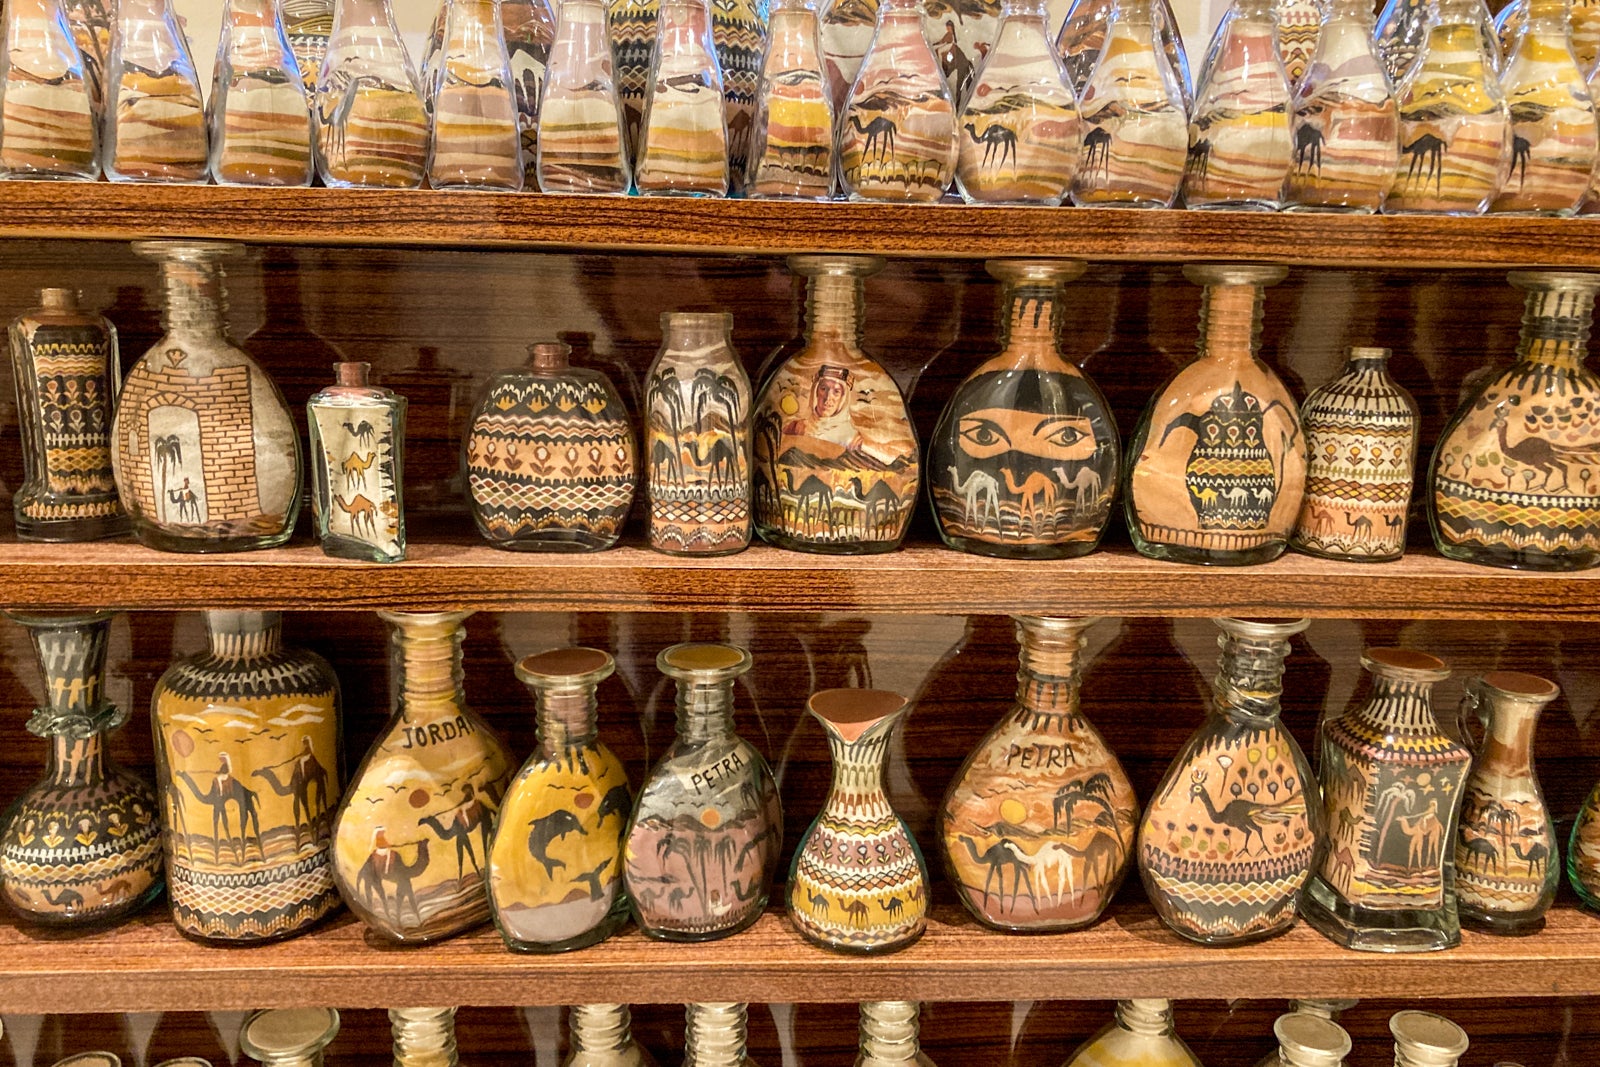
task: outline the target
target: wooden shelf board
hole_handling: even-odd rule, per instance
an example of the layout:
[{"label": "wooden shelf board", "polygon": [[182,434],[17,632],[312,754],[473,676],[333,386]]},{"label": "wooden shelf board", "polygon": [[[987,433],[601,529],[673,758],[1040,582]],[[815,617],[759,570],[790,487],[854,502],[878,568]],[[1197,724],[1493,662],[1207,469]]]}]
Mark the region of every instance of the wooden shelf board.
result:
[{"label": "wooden shelf board", "polygon": [[1058,256],[1103,261],[1263,260],[1328,267],[1600,267],[1600,219],[1339,216],[1315,214],[1017,207],[792,202],[385,190],[289,189],[0,181],[0,237],[119,239],[150,237],[230,238],[259,243],[524,248],[774,254],[821,251],[928,257]]}]

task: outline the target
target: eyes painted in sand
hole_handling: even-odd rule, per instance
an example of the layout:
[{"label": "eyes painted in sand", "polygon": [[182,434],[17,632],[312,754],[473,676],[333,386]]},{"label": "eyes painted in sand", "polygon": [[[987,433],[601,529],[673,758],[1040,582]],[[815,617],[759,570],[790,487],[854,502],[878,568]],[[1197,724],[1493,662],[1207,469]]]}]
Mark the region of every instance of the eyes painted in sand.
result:
[{"label": "eyes painted in sand", "polygon": [[1083,461],[1091,458],[1097,449],[1091,419],[1079,416],[1043,416],[1036,412],[1026,412],[1003,408],[984,408],[960,417],[958,432],[963,452],[976,459],[988,458],[1010,451],[1017,451],[1049,461]]}]

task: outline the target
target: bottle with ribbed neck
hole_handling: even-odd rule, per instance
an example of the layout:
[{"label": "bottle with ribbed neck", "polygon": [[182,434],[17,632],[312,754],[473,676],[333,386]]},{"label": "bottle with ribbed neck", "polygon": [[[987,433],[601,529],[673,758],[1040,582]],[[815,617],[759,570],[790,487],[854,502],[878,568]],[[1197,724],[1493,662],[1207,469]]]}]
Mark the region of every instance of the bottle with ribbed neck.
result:
[{"label": "bottle with ribbed neck", "polygon": [[318,169],[324,183],[331,187],[420,188],[427,172],[430,127],[423,90],[395,22],[389,0],[338,0],[332,33],[318,83],[315,101],[319,142]]},{"label": "bottle with ribbed neck", "polygon": [[1407,1010],[1395,1014],[1390,1021],[1390,1030],[1394,1039],[1395,1067],[1456,1067],[1469,1046],[1468,1036],[1460,1026],[1437,1014],[1415,1010]]},{"label": "bottle with ribbed neck", "polygon": [[746,1054],[747,1022],[747,1005],[743,1003],[693,1003],[685,1005],[686,1022],[684,1067],[756,1067],[755,1062]]},{"label": "bottle with ribbed neck", "polygon": [[1210,62],[1197,85],[1188,128],[1188,147],[1183,194],[1186,207],[1277,210],[1291,161],[1291,89],[1279,52],[1275,0],[1233,0],[1227,16],[1217,30]]},{"label": "bottle with ribbed neck", "polygon": [[[1397,88],[1414,69],[1429,41],[1430,19],[1434,16],[1430,0],[1387,0],[1378,18],[1374,41],[1391,81]],[[1465,12],[1468,19],[1475,22],[1477,33],[1485,54],[1491,60],[1491,73],[1498,69],[1504,54],[1487,5],[1480,0],[1474,0],[1475,10]]]},{"label": "bottle with ribbed neck", "polygon": [[1200,1062],[1176,1033],[1171,1000],[1158,999],[1117,1000],[1114,1020],[1076,1051],[1065,1067],[1123,1067],[1133,1063],[1143,1067],[1201,1067]]},{"label": "bottle with ribbed neck", "polygon": [[1371,677],[1371,693],[1365,701],[1322,727],[1321,780],[1327,838],[1319,868],[1300,907],[1308,923],[1339,944],[1368,952],[1416,952],[1453,947],[1460,940],[1455,883],[1454,845],[1464,784],[1472,759],[1470,751],[1441,731],[1431,706],[1431,689],[1451,673],[1442,660],[1424,653],[1402,649],[1370,649],[1361,660]]},{"label": "bottle with ribbed neck", "polygon": [[427,175],[431,188],[519,191],[523,188],[522,137],[517,99],[499,0],[448,0],[437,68],[423,88],[430,118]]},{"label": "bottle with ribbed neck", "polygon": [[752,198],[807,199],[824,200],[831,196],[834,173],[833,103],[824,74],[819,23],[815,0],[777,0],[771,12],[768,42],[759,75],[750,148],[746,192]]},{"label": "bottle with ribbed neck", "polygon": [[1453,559],[1515,569],[1558,571],[1586,569],[1600,564],[1600,480],[1589,460],[1600,447],[1600,379],[1585,366],[1595,293],[1600,290],[1600,274],[1548,271],[1509,273],[1509,282],[1527,292],[1516,362],[1496,375],[1482,379],[1440,435],[1430,467],[1427,488],[1430,522],[1438,551]]},{"label": "bottle with ribbed neck", "polygon": [[1285,268],[1273,266],[1209,264],[1185,266],[1185,278],[1205,286],[1196,360],[1180,371],[1151,401],[1128,448],[1124,505],[1135,548],[1148,557],[1193,563],[1237,566],[1270,561],[1283,553],[1300,510],[1305,483],[1306,450],[1297,403],[1278,375],[1255,354],[1262,322],[1263,288],[1284,278]]},{"label": "bottle with ribbed neck", "polygon": [[919,1037],[920,1003],[915,1001],[868,1001],[860,1003],[859,1049],[855,1067],[892,1067],[909,1064],[918,1067],[934,1067],[932,1060],[920,1050]]},{"label": "bottle with ribbed neck", "polygon": [[0,173],[7,177],[37,179],[96,180],[98,173],[95,89],[77,40],[58,0],[15,0],[5,6],[3,47],[0,51]]},{"label": "bottle with ribbed neck", "polygon": [[208,161],[208,140],[202,92],[187,41],[168,0],[118,0],[106,77],[106,99],[100,143],[102,170],[110,181],[182,183],[206,181]]},{"label": "bottle with ribbed neck", "polygon": [[606,7],[602,0],[560,0],[555,36],[546,73],[537,124],[538,180],[541,192],[625,195],[631,186],[631,161],[624,129],[623,112],[613,62]]},{"label": "bottle with ribbed neck", "polygon": [[265,1067],[323,1067],[324,1051],[337,1035],[341,1026],[338,1011],[326,1008],[303,1009],[280,1009],[256,1011],[246,1019],[239,1033],[241,1051]]},{"label": "bottle with ribbed neck", "polygon": [[1512,155],[1505,185],[1489,207],[1490,212],[1569,216],[1575,213],[1588,188],[1600,143],[1595,120],[1595,108],[1583,73],[1572,50],[1569,30],[1572,0],[1522,0],[1527,16],[1499,79],[1510,113]]},{"label": "bottle with ribbed neck", "polygon": [[309,186],[314,174],[311,119],[301,73],[286,34],[279,5],[273,0],[224,0],[223,23],[208,108],[210,139],[210,174],[217,184],[264,186]]},{"label": "bottle with ribbed neck", "polygon": [[569,1012],[570,1052],[562,1067],[655,1067],[655,1059],[634,1041],[631,1032],[631,1014],[628,1005],[609,1003],[572,1005]]},{"label": "bottle with ribbed neck", "polygon": [[729,140],[722,71],[712,39],[710,0],[661,0],[656,21],[656,34],[638,142],[634,177],[637,190],[644,195],[726,196],[729,188]]},{"label": "bottle with ribbed neck", "polygon": [[[1115,0],[1074,0],[1057,33],[1055,48],[1062,60],[1075,93],[1082,95],[1099,59],[1112,15]],[[1157,39],[1178,84],[1186,113],[1192,101],[1190,72],[1176,17],[1168,0],[1160,0],[1153,9]]]},{"label": "bottle with ribbed neck", "polygon": [[864,279],[883,268],[881,257],[806,254],[788,257],[789,269],[807,279],[806,333],[802,346],[773,371],[758,395],[754,416],[755,529],[765,541],[791,550],[839,554],[865,554],[891,551],[901,544],[915,506],[920,479],[916,434],[903,396],[894,379],[859,347],[864,317]]},{"label": "bottle with ribbed neck", "polygon": [[457,1067],[459,1062],[455,1033],[456,1008],[390,1008],[388,1012],[393,1036],[393,1067]]},{"label": "bottle with ribbed neck", "polygon": [[[1020,659],[1014,703],[963,763],[944,798],[937,827],[945,861],[963,904],[982,922],[997,929],[1036,932],[1068,930],[1096,922],[1121,884],[1132,854],[1139,813],[1138,801],[1120,762],[1079,707],[1080,656],[1087,632],[1098,618],[1015,617]],[[1012,858],[1013,892],[994,884]],[[1016,874],[1028,871],[1026,896],[1016,891]]]}]

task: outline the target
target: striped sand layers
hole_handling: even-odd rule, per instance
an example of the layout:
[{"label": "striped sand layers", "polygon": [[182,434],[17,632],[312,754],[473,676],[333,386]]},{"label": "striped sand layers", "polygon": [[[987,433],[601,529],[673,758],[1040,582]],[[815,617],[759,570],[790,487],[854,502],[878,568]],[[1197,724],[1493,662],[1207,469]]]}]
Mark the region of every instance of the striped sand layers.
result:
[{"label": "striped sand layers", "polygon": [[1059,204],[1069,191],[1078,165],[1081,135],[1077,104],[1043,33],[1042,20],[1031,21],[1012,15],[1002,25],[1000,35],[978,78],[960,118],[960,148],[956,177],[964,197],[973,202],[1035,202]]},{"label": "striped sand layers", "polygon": [[201,92],[191,73],[170,70],[155,76],[134,66],[124,64],[116,90],[114,112],[107,118],[111,136],[106,171],[127,180],[189,182],[203,181],[207,173],[208,144]]},{"label": "striped sand layers", "polygon": [[9,57],[3,85],[3,120],[0,124],[0,167],[7,173],[38,177],[93,179],[97,175],[94,100],[85,72],[85,63],[70,32],[47,12],[60,13],[51,5],[16,4],[6,15]]},{"label": "striped sand layers", "polygon": [[[1546,29],[1543,19],[1526,27],[1501,79],[1512,123],[1512,152],[1507,183],[1491,205],[1490,211],[1570,215],[1586,193],[1597,156],[1597,131],[1594,108],[1583,77],[1567,45],[1564,23],[1557,15],[1554,29]],[[1553,7],[1564,8],[1565,4],[1557,0]]]},{"label": "striped sand layers", "polygon": [[1197,90],[1195,112],[1189,127],[1188,155],[1183,193],[1188,206],[1276,207],[1290,166],[1290,88],[1272,47],[1273,25],[1271,14],[1239,13],[1230,22],[1203,85]]},{"label": "striped sand layers", "polygon": [[245,75],[226,88],[225,117],[213,175],[219,183],[261,185],[308,185],[311,172],[311,125],[302,93],[297,85],[267,81]]},{"label": "striped sand layers", "polygon": [[1073,189],[1073,200],[1080,205],[1171,206],[1183,179],[1188,142],[1188,123],[1175,75],[1155,47],[1153,26],[1148,19],[1136,21],[1119,20],[1108,30],[1108,39],[1079,104],[1084,124],[1083,151]]},{"label": "striped sand layers", "polygon": [[411,89],[351,82],[336,93],[324,89],[319,95],[318,143],[329,184],[399,188],[417,188],[422,182],[427,155],[428,123],[420,97]]},{"label": "striped sand layers", "polygon": [[1370,38],[1371,14],[1338,12],[1323,27],[1315,61],[1296,91],[1293,130],[1293,158],[1284,196],[1289,209],[1370,212],[1379,210],[1392,183],[1398,156],[1398,106]]},{"label": "striped sand layers", "polygon": [[834,156],[832,112],[819,49],[819,29],[815,10],[799,5],[773,11],[770,26],[772,41],[762,74],[751,148],[747,193],[753,197],[824,199],[831,194]]}]

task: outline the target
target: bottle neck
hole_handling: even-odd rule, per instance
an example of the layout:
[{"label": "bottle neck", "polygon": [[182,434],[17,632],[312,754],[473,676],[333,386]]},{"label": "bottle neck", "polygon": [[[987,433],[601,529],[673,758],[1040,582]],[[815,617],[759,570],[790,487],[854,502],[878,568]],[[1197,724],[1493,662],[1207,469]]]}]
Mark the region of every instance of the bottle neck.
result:
[{"label": "bottle neck", "polygon": [[863,1002],[860,1009],[861,1067],[878,1067],[882,1065],[915,1063],[920,1053],[918,1020],[920,1005],[913,1001],[882,1001],[878,1002]]},{"label": "bottle neck", "polygon": [[711,16],[709,0],[661,0],[658,10],[658,32],[686,32],[703,35],[711,34]]},{"label": "bottle neck", "polygon": [[1002,21],[1006,24],[1037,24],[1043,29],[1048,18],[1048,10],[1046,0],[1005,0],[1001,8]]},{"label": "bottle neck", "polygon": [[264,658],[280,652],[282,647],[282,618],[279,612],[213,611],[206,614],[211,653],[214,658],[225,661],[246,661]]},{"label": "bottle neck", "polygon": [[699,1003],[686,1005],[686,1050],[685,1067],[742,1067],[745,1061],[747,1022],[747,1006],[743,1003]]},{"label": "bottle neck", "polygon": [[390,1008],[389,1013],[393,1037],[393,1067],[457,1067],[459,1062],[455,1034],[455,1008]]},{"label": "bottle neck", "polygon": [[1522,361],[1573,370],[1581,368],[1585,358],[1595,294],[1590,290],[1542,289],[1528,292],[1517,354]]},{"label": "bottle neck", "polygon": [[847,797],[855,818],[862,820],[895,818],[883,787],[883,774],[889,740],[893,733],[892,729],[871,729],[853,742],[846,740],[830,727],[827,731],[833,765],[833,776],[828,804],[838,803],[840,797]]},{"label": "bottle neck", "polygon": [[43,25],[47,27],[63,24],[57,21],[62,12],[60,6],[60,0],[10,0],[5,6],[4,16],[6,24],[14,26],[29,25]]},{"label": "bottle neck", "polygon": [[880,0],[878,11],[878,22],[880,26],[893,23],[909,25],[913,24],[920,27],[923,15],[923,0]]},{"label": "bottle neck", "polygon": [[1542,34],[1566,34],[1571,12],[1570,0],[1524,0],[1525,8],[1524,32],[1533,31]]},{"label": "bottle neck", "polygon": [[313,1049],[259,1054],[258,1062],[264,1067],[324,1067],[324,1056],[323,1045]]},{"label": "bottle neck", "polygon": [[540,685],[536,691],[537,712],[536,727],[540,755],[547,760],[559,759],[569,748],[588,746],[593,743],[597,735],[597,697],[594,685],[559,687]]},{"label": "bottle neck", "polygon": [[1248,23],[1276,26],[1275,0],[1234,0],[1232,7],[1232,20],[1231,25],[1238,26]]},{"label": "bottle neck", "polygon": [[163,313],[163,326],[169,334],[214,337],[223,337],[228,310],[223,268],[216,263],[168,259],[162,264],[166,298]]},{"label": "bottle neck", "polygon": [[229,21],[233,26],[264,27],[275,25],[278,15],[276,0],[228,0],[227,12]]},{"label": "bottle neck", "polygon": [[1369,36],[1376,25],[1376,7],[1367,0],[1330,0],[1325,4],[1322,25],[1326,27],[1336,24],[1350,25],[1354,24],[1366,30]]},{"label": "bottle neck", "polygon": [[104,780],[106,761],[104,749],[104,732],[93,731],[84,736],[71,736],[60,732],[50,737],[51,747],[46,770],[46,779],[59,787],[75,787],[94,786]]},{"label": "bottle neck", "polygon": [[716,321],[670,321],[664,330],[663,347],[678,353],[693,354],[708,352],[721,347],[727,343],[726,326],[719,315]]},{"label": "bottle neck", "polygon": [[406,718],[414,721],[443,716],[455,717],[465,705],[461,648],[464,632],[459,624],[399,624],[392,639],[396,652],[402,706]]},{"label": "bottle neck", "polygon": [[1231,718],[1274,719],[1279,715],[1285,661],[1290,651],[1289,640],[1279,637],[1248,636],[1225,632],[1217,638],[1221,653],[1213,685],[1213,695],[1218,712]]},{"label": "bottle neck", "polygon": [[1341,1067],[1345,1059],[1337,1053],[1324,1050],[1311,1049],[1296,1045],[1280,1044],[1279,1051],[1279,1060],[1282,1067]]},{"label": "bottle neck", "polygon": [[1048,348],[1054,351],[1061,324],[1061,289],[1059,285],[1016,284],[1007,287],[1002,298],[1004,306],[1000,343],[1002,347]]},{"label": "bottle neck", "polygon": [[338,0],[336,11],[336,24],[342,28],[362,27],[375,28],[390,28],[393,21],[389,0]]},{"label": "bottle neck", "polygon": [[727,737],[733,733],[733,679],[709,684],[701,684],[686,680],[679,682],[677,688],[677,735],[684,743],[701,744]]},{"label": "bottle neck", "polygon": [[1199,341],[1199,357],[1232,365],[1241,365],[1253,361],[1261,329],[1264,294],[1260,286],[1250,284],[1207,285],[1204,292]]},{"label": "bottle neck", "polygon": [[1132,1033],[1152,1037],[1170,1037],[1174,1032],[1173,1016],[1170,1001],[1154,999],[1118,1000],[1115,1010],[1116,1024]]},{"label": "bottle neck", "polygon": [[1483,0],[1433,0],[1431,16],[1434,27],[1457,26],[1469,26],[1475,30],[1484,17]]},{"label": "bottle neck", "polygon": [[1420,1046],[1397,1040],[1395,1046],[1394,1067],[1458,1067],[1460,1057],[1430,1046]]},{"label": "bottle neck", "polygon": [[583,1004],[573,1006],[570,1010],[571,1049],[573,1053],[619,1053],[627,1051],[633,1044],[630,1031],[631,1018],[629,1006],[622,1004]]},{"label": "bottle neck", "polygon": [[156,20],[166,20],[172,17],[168,0],[119,0],[116,6],[116,17],[125,24]]},{"label": "bottle neck", "polygon": [[1393,733],[1435,735],[1439,734],[1439,727],[1431,705],[1432,681],[1422,681],[1378,674],[1373,676],[1372,696],[1366,707],[1366,717],[1384,731]]},{"label": "bottle neck", "polygon": [[1153,40],[1155,21],[1153,5],[1157,0],[1116,0],[1109,17],[1108,36],[1112,28],[1119,28],[1127,31],[1131,37],[1144,41]]},{"label": "bottle neck", "polygon": [[1020,643],[1017,703],[1029,715],[1057,716],[1068,720],[1078,713],[1080,681],[1078,663],[1084,639],[1080,630],[1068,633],[1040,632],[1019,623],[1018,634]]},{"label": "bottle neck", "polygon": [[848,346],[855,347],[859,345],[864,302],[864,286],[858,277],[840,274],[819,274],[811,277],[808,283],[807,302],[808,340],[821,335],[834,336]]}]

